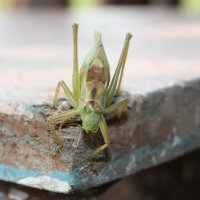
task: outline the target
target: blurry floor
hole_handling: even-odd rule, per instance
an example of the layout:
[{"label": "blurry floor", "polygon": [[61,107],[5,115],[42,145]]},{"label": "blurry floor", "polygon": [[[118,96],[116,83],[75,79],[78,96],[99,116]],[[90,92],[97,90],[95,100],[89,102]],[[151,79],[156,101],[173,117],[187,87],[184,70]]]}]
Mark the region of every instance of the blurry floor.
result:
[{"label": "blurry floor", "polygon": [[[98,198],[92,197],[88,199],[95,200],[108,200],[112,199],[119,200],[182,200],[199,200],[200,194],[199,185],[200,187],[200,150],[198,150],[173,161],[167,163],[144,171],[132,176],[126,178],[120,181],[116,182],[108,186],[106,185],[100,188],[101,195]],[[82,198],[80,197],[76,198],[73,196],[68,197],[64,195],[57,194],[19,186],[10,183],[0,182],[0,199],[5,200],[46,200],[65,200],[86,199],[88,198]],[[84,195],[93,194],[99,190],[95,190]]]}]

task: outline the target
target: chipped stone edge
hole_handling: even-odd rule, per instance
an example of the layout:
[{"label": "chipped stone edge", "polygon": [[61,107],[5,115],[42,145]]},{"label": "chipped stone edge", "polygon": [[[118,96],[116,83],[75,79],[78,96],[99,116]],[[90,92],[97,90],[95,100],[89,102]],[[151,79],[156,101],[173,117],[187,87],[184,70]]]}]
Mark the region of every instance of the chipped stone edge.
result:
[{"label": "chipped stone edge", "polygon": [[[153,166],[160,164],[173,159],[193,150],[196,148],[200,147],[200,130],[196,133],[191,135],[185,134],[171,138],[168,140],[155,147],[147,145],[143,147],[136,150],[132,151],[124,157],[116,160],[113,160],[107,165],[99,172],[98,176],[92,173],[83,173],[79,174],[80,170],[76,169],[72,172],[54,171],[47,174],[40,174],[36,171],[28,169],[15,168],[4,164],[0,164],[0,180],[8,181],[35,188],[49,190],[47,191],[63,193],[67,194],[71,192],[76,188],[80,190],[83,190],[91,188],[91,186],[98,186],[107,182],[108,182],[108,177],[113,177],[110,181],[114,180],[130,175],[147,168]],[[123,171],[125,166],[125,174],[121,173],[121,169]],[[183,152],[183,146],[185,147]],[[98,184],[96,180],[96,179],[98,179]],[[192,143],[194,145],[189,145]],[[174,154],[174,156],[170,155]]]},{"label": "chipped stone edge", "polygon": [[55,179],[56,178],[52,178],[46,175],[42,175],[44,176],[33,177],[29,177],[23,178],[17,181],[16,183],[23,185],[40,189],[43,189],[55,192],[64,193],[69,193],[71,190],[72,189],[71,186],[68,182]]},{"label": "chipped stone edge", "polygon": [[26,118],[30,120],[35,118],[37,114],[38,113],[35,113],[33,108],[32,105],[28,104],[8,104],[4,102],[0,102],[0,112],[1,112],[0,114],[4,114],[11,115],[14,113],[15,116],[26,116]]}]

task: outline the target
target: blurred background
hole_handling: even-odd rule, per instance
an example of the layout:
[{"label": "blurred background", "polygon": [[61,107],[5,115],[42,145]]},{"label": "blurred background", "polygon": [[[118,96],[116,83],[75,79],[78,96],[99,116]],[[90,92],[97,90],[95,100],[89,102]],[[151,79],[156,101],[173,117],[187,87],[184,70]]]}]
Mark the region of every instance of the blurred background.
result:
[{"label": "blurred background", "polygon": [[39,7],[43,6],[50,7],[80,7],[84,6],[105,5],[128,5],[126,4],[133,5],[167,5],[183,7],[187,9],[195,10],[199,10],[200,4],[199,0],[122,0],[72,0],[24,0],[1,0],[0,3],[1,8],[16,7],[33,7],[37,6]]},{"label": "blurred background", "polygon": [[[75,22],[79,23],[79,59],[81,64],[93,42],[93,31],[98,30],[102,32],[106,51],[113,71],[118,60],[126,32],[133,32],[133,44],[130,49],[123,86],[137,93],[144,93],[153,88],[158,88],[174,81],[175,77],[187,79],[200,76],[187,71],[189,65],[194,69],[200,68],[200,0],[67,0],[0,0],[0,101],[17,100],[21,101],[25,98],[45,98],[46,94],[53,92],[57,81],[62,79],[66,80],[67,84],[71,84],[72,48],[72,37],[71,24]],[[197,151],[178,160],[138,174],[125,179],[110,188],[100,199],[110,199],[114,196],[116,200],[124,199],[149,200],[186,200],[190,198],[194,200],[199,199],[200,176],[198,171],[200,152]],[[30,194],[25,199],[64,199],[54,194],[42,193],[40,198],[38,191],[5,183],[0,181],[0,198],[11,199],[9,195],[13,188]],[[35,81],[30,83],[30,79]]]},{"label": "blurred background", "polygon": [[[0,100],[11,100],[13,99],[21,101],[28,98],[32,99],[35,97],[34,102],[42,96],[45,98],[50,91],[54,91],[54,88],[58,80],[63,79],[69,85],[71,85],[71,77],[73,56],[72,45],[72,34],[71,25],[76,21],[79,25],[79,62],[80,66],[93,44],[93,31],[101,31],[103,34],[103,42],[110,64],[112,73],[117,64],[125,37],[125,33],[130,32],[133,34],[132,44],[129,52],[130,56],[128,58],[122,87],[126,87],[127,90],[142,94],[154,89],[158,89],[178,80],[195,78],[199,74],[191,72],[188,73],[187,66],[191,64],[197,71],[200,63],[199,58],[200,22],[199,24],[200,0],[106,0],[0,0],[0,65],[2,74],[10,74],[0,78],[1,92]],[[37,77],[39,81],[30,84],[31,77]],[[36,69],[40,69],[39,75]],[[17,90],[11,90],[15,86]],[[162,71],[158,69],[162,66]],[[46,71],[48,67],[48,77]]]},{"label": "blurred background", "polygon": [[198,11],[200,4],[198,0],[123,0],[125,1],[119,0],[67,0],[19,0],[1,0],[1,6],[2,8],[9,7],[24,7],[43,6],[47,6],[47,7],[51,6],[56,7],[54,6],[60,7],[75,6],[73,7],[79,6],[79,7],[83,6],[100,5],[127,5],[125,4],[133,5],[137,4],[138,5],[144,5],[161,4],[177,6],[182,6],[188,9],[197,9]]}]

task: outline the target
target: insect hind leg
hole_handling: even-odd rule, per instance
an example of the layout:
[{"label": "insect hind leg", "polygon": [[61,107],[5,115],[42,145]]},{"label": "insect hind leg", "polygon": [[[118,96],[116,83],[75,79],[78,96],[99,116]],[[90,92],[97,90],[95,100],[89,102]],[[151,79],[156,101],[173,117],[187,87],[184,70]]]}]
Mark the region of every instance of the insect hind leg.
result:
[{"label": "insect hind leg", "polygon": [[129,46],[130,41],[132,37],[131,33],[127,33],[126,36],[124,43],[124,44],[119,61],[116,69],[111,82],[108,89],[107,96],[106,105],[109,105],[112,100],[113,96],[118,94],[120,88],[123,75],[125,64],[128,52]]},{"label": "insect hind leg", "polygon": [[72,79],[73,93],[75,101],[78,103],[78,102],[80,95],[80,75],[78,67],[78,24],[74,23],[72,27],[73,29],[73,46],[74,50],[73,57],[74,57],[73,62],[73,74]]}]

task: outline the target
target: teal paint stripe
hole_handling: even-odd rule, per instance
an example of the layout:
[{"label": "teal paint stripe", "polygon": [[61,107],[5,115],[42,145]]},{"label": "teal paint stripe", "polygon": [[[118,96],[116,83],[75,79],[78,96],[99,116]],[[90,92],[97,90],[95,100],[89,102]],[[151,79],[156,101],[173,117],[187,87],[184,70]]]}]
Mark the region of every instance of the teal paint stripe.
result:
[{"label": "teal paint stripe", "polygon": [[69,184],[74,185],[74,179],[76,175],[76,170],[73,170],[71,173],[67,172],[55,171],[49,174],[50,177],[56,179],[60,180],[61,181],[67,181]]},{"label": "teal paint stripe", "polygon": [[27,169],[23,168],[17,168],[9,166],[4,164],[0,164],[0,180],[8,181],[12,182],[16,182],[21,179],[28,177],[32,177],[35,178],[39,176],[48,176],[55,179],[69,183],[71,185],[75,185],[74,180],[76,176],[77,172],[77,170],[73,170],[72,172],[56,171],[51,172],[46,174],[41,174],[37,171]]},{"label": "teal paint stripe", "polygon": [[38,176],[38,172],[31,170],[29,170],[21,168],[19,169],[12,167],[9,166],[4,164],[0,164],[0,179],[3,180],[14,182],[18,181],[20,179],[27,177],[36,177]]}]

